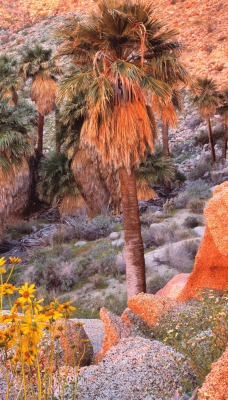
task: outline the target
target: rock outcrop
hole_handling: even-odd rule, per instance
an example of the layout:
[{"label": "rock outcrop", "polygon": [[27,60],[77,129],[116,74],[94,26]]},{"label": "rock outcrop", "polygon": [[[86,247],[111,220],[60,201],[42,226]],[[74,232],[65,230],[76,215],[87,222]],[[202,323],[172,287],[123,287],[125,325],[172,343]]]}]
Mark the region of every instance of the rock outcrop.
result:
[{"label": "rock outcrop", "polygon": [[228,347],[221,357],[216,362],[212,364],[212,368],[210,373],[208,374],[202,387],[199,392],[199,400],[228,400]]},{"label": "rock outcrop", "polygon": [[[88,337],[83,327],[83,324],[68,320],[66,325],[65,320],[61,320],[56,322],[55,329],[55,348],[58,354],[58,366],[80,366],[80,367],[88,365],[92,362],[93,354],[93,349]],[[42,357],[44,363],[49,362],[49,360],[46,360],[45,351]]]},{"label": "rock outcrop", "polygon": [[165,312],[174,307],[177,303],[175,300],[151,294],[141,293],[132,297],[128,302],[128,306],[132,311],[140,316],[149,326],[154,325]]},{"label": "rock outcrop", "polygon": [[222,290],[226,289],[228,285],[228,182],[225,182],[217,187],[214,191],[212,199],[210,199],[204,211],[206,219],[206,229],[200,247],[196,256],[195,263],[193,271],[190,275],[187,283],[183,290],[177,298],[178,300],[183,301],[187,300],[189,298],[197,296],[197,289],[212,288],[210,289]]},{"label": "rock outcrop", "polygon": [[157,341],[153,341],[139,337],[122,338],[115,347],[109,350],[99,365],[89,367],[81,369],[77,389],[77,393],[79,393],[80,400],[128,400],[132,399],[169,400],[174,396],[176,389],[181,386],[185,389],[185,385],[195,388],[195,378],[194,373],[189,364],[183,360],[183,356],[171,348]]},{"label": "rock outcrop", "polygon": [[96,354],[95,362],[98,363],[104,356],[108,350],[112,347],[117,344],[117,343],[121,338],[125,338],[134,335],[134,327],[130,324],[111,312],[107,310],[103,307],[100,311],[100,316],[104,326],[105,334],[104,341],[103,341],[101,350]]},{"label": "rock outcrop", "polygon": [[167,297],[172,299],[176,299],[179,295],[185,286],[188,280],[189,276],[189,274],[185,274],[183,273],[175,276],[161,289],[156,293],[156,296]]}]

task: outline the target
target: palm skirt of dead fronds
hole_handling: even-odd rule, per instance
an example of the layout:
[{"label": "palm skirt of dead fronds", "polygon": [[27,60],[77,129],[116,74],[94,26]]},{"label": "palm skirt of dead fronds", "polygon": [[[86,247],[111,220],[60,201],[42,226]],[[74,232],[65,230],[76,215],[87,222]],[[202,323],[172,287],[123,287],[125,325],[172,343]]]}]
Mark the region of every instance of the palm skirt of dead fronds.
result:
[{"label": "palm skirt of dead fronds", "polygon": [[145,178],[137,181],[137,195],[138,201],[146,201],[154,198],[158,198],[159,197],[157,193],[155,191],[148,183]]},{"label": "palm skirt of dead fronds", "polygon": [[13,165],[11,170],[7,174],[0,170],[0,182],[1,186],[0,197],[0,241],[2,238],[3,230],[5,222],[8,218],[22,213],[26,207],[28,201],[30,181],[29,176],[30,175],[29,168],[26,158],[24,157],[20,165]]},{"label": "palm skirt of dead fronds", "polygon": [[72,195],[66,195],[62,200],[60,204],[59,211],[61,215],[67,214],[68,215],[72,215],[79,210],[82,210],[86,208],[86,204],[85,201],[81,195],[74,196]]}]

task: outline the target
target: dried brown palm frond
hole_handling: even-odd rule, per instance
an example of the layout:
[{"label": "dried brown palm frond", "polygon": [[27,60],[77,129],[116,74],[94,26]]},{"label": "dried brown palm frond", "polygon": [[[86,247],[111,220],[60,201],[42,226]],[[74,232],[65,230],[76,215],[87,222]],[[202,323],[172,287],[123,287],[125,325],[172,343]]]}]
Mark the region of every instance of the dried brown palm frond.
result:
[{"label": "dried brown palm frond", "polygon": [[0,183],[1,187],[0,196],[0,242],[3,234],[4,225],[9,218],[13,219],[13,215],[18,215],[22,214],[25,209],[27,205],[29,196],[30,180],[30,173],[28,163],[25,157],[23,157],[20,165],[13,165],[11,169],[7,174],[0,168]]},{"label": "dried brown palm frond", "polygon": [[61,215],[65,214],[69,215],[70,214],[74,214],[76,210],[84,209],[86,208],[86,204],[84,199],[81,195],[75,196],[70,195],[66,195],[62,200],[60,204],[59,211]]},{"label": "dried brown palm frond", "polygon": [[110,114],[107,112],[100,122],[98,116],[100,113],[100,104],[90,110],[81,131],[81,147],[95,148],[101,159],[104,164],[112,165],[116,168],[124,166],[129,169],[133,165],[138,165],[149,149],[153,152],[156,133],[156,127],[154,117],[151,109],[142,101],[136,101],[129,103],[124,103],[120,106],[115,106]]},{"label": "dried brown palm frond", "polygon": [[37,107],[39,113],[44,116],[50,113],[54,107],[56,98],[57,90],[58,87],[56,82],[53,78],[49,76],[45,76],[45,75],[41,73],[36,76],[36,77],[32,83],[30,93],[31,91],[31,99],[36,103]]},{"label": "dried brown palm frond", "polygon": [[151,188],[151,187],[146,180],[147,179],[139,179],[141,180],[137,180],[137,186],[136,184],[137,190],[137,195],[138,201],[146,201],[153,198],[157,198],[159,197],[153,188]]}]

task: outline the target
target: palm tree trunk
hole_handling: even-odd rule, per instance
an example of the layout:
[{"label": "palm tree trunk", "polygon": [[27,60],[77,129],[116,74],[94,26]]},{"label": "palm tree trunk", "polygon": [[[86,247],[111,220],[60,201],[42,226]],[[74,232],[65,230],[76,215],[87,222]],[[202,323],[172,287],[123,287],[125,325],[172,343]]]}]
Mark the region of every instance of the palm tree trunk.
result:
[{"label": "palm tree trunk", "polygon": [[122,203],[123,211],[123,218],[125,241],[126,274],[127,295],[128,299],[142,292],[146,292],[145,264],[143,243],[141,235],[141,225],[139,216],[139,212],[137,196],[135,171],[132,169],[130,175],[127,171],[126,168],[122,167],[119,172]]},{"label": "palm tree trunk", "polygon": [[169,145],[168,136],[168,128],[169,130],[168,122],[163,122],[162,125],[162,134],[163,150],[164,154],[166,157],[170,157]]},{"label": "palm tree trunk", "polygon": [[227,151],[227,147],[228,135],[228,121],[225,121],[224,126],[225,132],[224,130],[223,144],[222,153],[222,157],[223,163],[225,163]]},{"label": "palm tree trunk", "polygon": [[212,163],[215,163],[216,162],[216,158],[214,146],[212,131],[210,118],[207,119],[208,127],[208,134],[209,142],[211,150]]},{"label": "palm tree trunk", "polygon": [[38,146],[37,146],[39,154],[42,155],[43,153],[43,134],[44,120],[44,116],[39,113],[38,116],[39,114],[38,127]]}]

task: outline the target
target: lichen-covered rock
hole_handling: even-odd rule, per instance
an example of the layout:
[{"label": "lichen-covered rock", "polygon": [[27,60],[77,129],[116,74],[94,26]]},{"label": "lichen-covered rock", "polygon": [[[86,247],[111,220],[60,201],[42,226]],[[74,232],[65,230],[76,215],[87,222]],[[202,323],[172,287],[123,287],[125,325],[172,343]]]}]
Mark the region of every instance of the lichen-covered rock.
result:
[{"label": "lichen-covered rock", "polygon": [[156,296],[167,297],[172,299],[176,299],[183,289],[187,282],[189,275],[190,274],[186,274],[182,273],[175,276],[161,289],[156,293]]},{"label": "lichen-covered rock", "polygon": [[150,294],[141,293],[132,297],[128,302],[128,306],[132,311],[140,316],[149,326],[154,325],[158,321],[162,314],[163,314],[178,304],[176,300]]},{"label": "lichen-covered rock", "polygon": [[195,384],[195,378],[194,373],[189,364],[183,360],[183,356],[164,344],[157,341],[153,341],[139,337],[122,338],[115,347],[109,350],[99,365],[82,369],[80,372],[77,390],[79,400],[128,400],[132,399],[143,400],[170,400],[174,395],[177,388],[181,386],[185,389],[194,388]]},{"label": "lichen-covered rock", "polygon": [[68,320],[66,325],[64,320],[56,321],[55,332],[56,340],[58,341],[62,351],[63,356],[61,361],[62,365],[77,366],[85,366],[90,364],[92,360],[93,356],[93,349],[88,337],[83,327],[83,324]]},{"label": "lichen-covered rock", "polygon": [[228,346],[226,350],[223,354],[216,362],[212,364],[211,372],[207,376],[203,385],[199,392],[199,400],[228,400]]},{"label": "lichen-covered rock", "polygon": [[134,335],[134,327],[130,324],[111,312],[103,307],[100,311],[100,316],[104,326],[105,335],[101,350],[97,354],[95,360],[96,363],[100,361],[104,356],[109,349],[116,344],[121,338],[125,338]]},{"label": "lichen-covered rock", "polygon": [[206,229],[200,247],[196,256],[195,263],[193,271],[190,275],[186,285],[178,297],[178,300],[183,301],[191,297],[197,297],[197,289],[211,288],[212,289],[223,290],[227,288],[228,282],[228,181],[216,187],[212,199],[210,199],[204,211],[206,219]]}]

